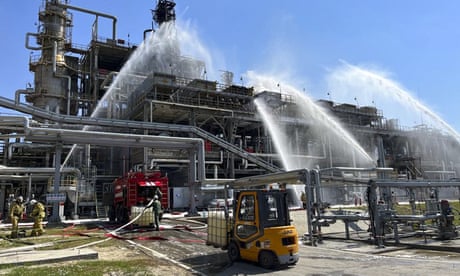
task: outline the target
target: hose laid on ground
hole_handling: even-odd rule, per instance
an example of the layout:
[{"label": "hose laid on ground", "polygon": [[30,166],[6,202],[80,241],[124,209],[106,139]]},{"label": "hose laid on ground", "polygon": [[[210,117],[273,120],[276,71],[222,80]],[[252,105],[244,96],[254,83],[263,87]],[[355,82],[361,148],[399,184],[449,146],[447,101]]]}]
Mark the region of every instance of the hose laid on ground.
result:
[{"label": "hose laid on ground", "polygon": [[148,207],[149,209],[152,203],[153,204],[154,199],[152,199],[146,206],[137,216],[127,223],[116,229],[108,233],[108,234],[116,236],[119,236],[115,233],[122,229],[128,226],[133,223],[141,217]]},{"label": "hose laid on ground", "polygon": [[[176,226],[176,228],[173,227],[173,229],[177,229],[184,228],[187,230],[196,230],[205,229],[207,228],[207,224],[194,220],[193,223],[198,224],[202,224],[199,226],[194,227],[183,225],[185,226]],[[188,222],[191,220],[188,218],[169,218],[169,220],[184,221]]]}]

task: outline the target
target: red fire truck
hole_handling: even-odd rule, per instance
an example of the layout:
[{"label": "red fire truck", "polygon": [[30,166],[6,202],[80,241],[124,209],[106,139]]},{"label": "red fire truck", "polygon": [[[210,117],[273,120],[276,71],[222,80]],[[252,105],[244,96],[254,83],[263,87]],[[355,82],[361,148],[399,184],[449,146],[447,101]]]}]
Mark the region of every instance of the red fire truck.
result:
[{"label": "red fire truck", "polygon": [[131,172],[124,176],[114,180],[113,185],[113,189],[114,197],[112,209],[110,215],[110,220],[122,223],[127,222],[129,218],[132,206],[142,207],[147,205],[150,200],[153,199],[154,195],[158,195],[160,199],[163,209],[168,209],[168,204],[169,200],[168,195],[168,177],[164,175],[158,170],[146,172]]}]

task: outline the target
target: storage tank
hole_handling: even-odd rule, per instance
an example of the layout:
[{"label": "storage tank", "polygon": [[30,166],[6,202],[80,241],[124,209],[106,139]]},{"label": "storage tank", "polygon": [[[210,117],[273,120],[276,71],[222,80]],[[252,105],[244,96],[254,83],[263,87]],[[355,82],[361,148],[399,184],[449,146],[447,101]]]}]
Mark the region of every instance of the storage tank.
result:
[{"label": "storage tank", "polygon": [[208,226],[207,245],[212,245],[221,248],[226,247],[228,242],[227,235],[230,229],[230,218],[227,218],[224,210],[220,208],[210,208],[208,211]]}]

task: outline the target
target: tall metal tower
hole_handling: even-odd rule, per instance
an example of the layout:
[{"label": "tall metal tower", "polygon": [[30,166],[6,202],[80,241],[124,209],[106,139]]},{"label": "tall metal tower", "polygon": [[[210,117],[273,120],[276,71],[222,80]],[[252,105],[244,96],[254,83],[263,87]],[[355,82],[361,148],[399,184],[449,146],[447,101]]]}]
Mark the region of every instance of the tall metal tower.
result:
[{"label": "tall metal tower", "polygon": [[[69,102],[72,84],[72,80],[69,73],[69,60],[66,60],[65,53],[65,46],[69,39],[72,25],[72,17],[62,5],[62,0],[49,0],[45,2],[45,9],[40,11],[39,16],[40,23],[37,33],[28,33],[26,47],[31,50],[36,50],[41,51],[41,56],[32,56],[30,62],[30,70],[35,73],[35,91],[26,95],[26,100],[35,106],[44,109],[59,113],[69,113]],[[33,46],[29,44],[29,37],[35,37],[37,46]]]}]

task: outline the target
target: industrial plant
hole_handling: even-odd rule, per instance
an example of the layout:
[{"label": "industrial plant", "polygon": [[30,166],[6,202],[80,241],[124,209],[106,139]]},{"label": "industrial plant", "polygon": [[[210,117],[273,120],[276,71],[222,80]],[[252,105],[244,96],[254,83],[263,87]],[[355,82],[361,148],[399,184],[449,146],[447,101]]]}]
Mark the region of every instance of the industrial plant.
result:
[{"label": "industrial plant", "polygon": [[[206,209],[213,199],[227,197],[225,184],[243,178],[262,179],[291,187],[290,208],[302,208],[301,194],[306,193],[309,233],[306,238],[313,242],[318,239],[319,229],[340,220],[350,221],[369,220],[375,242],[382,245],[386,234],[399,241],[398,223],[436,221],[435,232],[441,238],[454,238],[458,235],[446,200],[460,200],[460,144],[456,137],[423,125],[411,129],[400,126],[397,118],[388,118],[375,106],[362,106],[323,99],[314,100],[311,106],[299,94],[280,91],[262,91],[235,81],[232,71],[221,71],[221,80],[208,80],[205,62],[181,55],[180,45],[168,36],[176,18],[174,1],[160,0],[152,4],[152,28],[144,29],[144,40],[135,45],[117,37],[117,16],[72,5],[66,0],[45,0],[40,8],[37,32],[25,33],[26,49],[34,52],[27,67],[35,75],[31,87],[18,88],[13,99],[0,97],[0,106],[25,115],[1,116],[0,212],[5,218],[11,201],[18,195],[45,202],[51,212],[48,221],[82,218],[102,218],[121,219],[129,213],[129,208],[148,199],[148,195],[139,194],[149,186],[159,186],[163,194],[162,204],[166,210],[185,210],[191,212]],[[94,17],[90,41],[77,42],[72,39],[73,13],[84,13]],[[333,204],[369,205],[369,213],[363,217],[346,214],[326,217],[321,211]],[[275,131],[267,125],[276,123],[276,128],[289,138],[289,150],[280,152]],[[112,21],[111,37],[100,37],[97,21],[101,19]],[[399,215],[392,207],[397,202],[411,203],[411,214]],[[278,176],[290,171],[300,172],[294,177],[283,178]],[[260,100],[271,115],[267,120],[260,108]],[[419,211],[416,202],[425,202],[428,209]],[[140,187],[135,192],[129,193],[129,183]],[[296,166],[287,168],[283,156]]]}]

